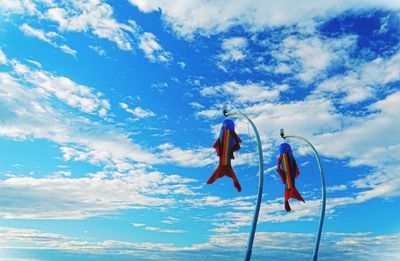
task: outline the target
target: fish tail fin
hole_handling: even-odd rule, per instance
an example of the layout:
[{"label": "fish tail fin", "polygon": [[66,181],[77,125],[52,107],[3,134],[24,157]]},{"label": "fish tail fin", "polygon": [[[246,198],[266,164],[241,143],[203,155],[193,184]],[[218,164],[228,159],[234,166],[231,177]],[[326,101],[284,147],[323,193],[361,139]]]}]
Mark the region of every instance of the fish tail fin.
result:
[{"label": "fish tail fin", "polygon": [[234,187],[239,191],[237,192],[241,192],[241,187],[239,182],[231,166],[230,165],[222,167],[224,168],[224,175],[225,175],[233,179],[234,185]]},{"label": "fish tail fin", "polygon": [[213,183],[219,178],[223,176],[222,172],[222,168],[220,164],[209,179],[208,178],[207,184],[211,184]]},{"label": "fish tail fin", "polygon": [[289,204],[288,200],[285,200],[285,202],[284,206],[286,211],[289,212],[291,211],[291,208]]},{"label": "fish tail fin", "polygon": [[304,200],[298,191],[295,187],[290,188],[292,189],[286,189],[285,192],[285,201],[286,201],[291,198],[293,198],[303,202],[305,202]]}]

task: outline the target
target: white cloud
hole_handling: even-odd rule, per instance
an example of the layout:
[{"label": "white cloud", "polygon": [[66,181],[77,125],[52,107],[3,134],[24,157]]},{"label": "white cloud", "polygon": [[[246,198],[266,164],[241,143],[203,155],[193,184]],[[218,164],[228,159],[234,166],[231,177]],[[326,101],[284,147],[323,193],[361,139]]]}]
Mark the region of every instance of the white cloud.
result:
[{"label": "white cloud", "polygon": [[149,32],[141,32],[141,28],[133,20],[129,20],[127,24],[118,22],[113,16],[113,10],[110,5],[101,1],[90,1],[88,2],[72,2],[72,5],[54,8],[49,9],[46,14],[47,18],[58,23],[60,31],[64,31],[84,32],[89,31],[98,37],[103,38],[115,43],[121,50],[132,51],[134,47],[135,42],[138,42],[138,48],[142,49],[146,57],[151,61],[164,62],[168,62],[172,60],[172,56],[170,52],[165,51],[157,41],[156,36]]},{"label": "white cloud", "polygon": [[[284,103],[261,103],[246,107],[243,111],[245,114],[249,115],[260,131],[261,129],[261,135],[268,135],[272,140],[276,140],[280,139],[279,134],[279,129],[284,128],[288,134],[291,133],[300,133],[304,136],[312,136],[312,134],[335,130],[339,129],[341,126],[341,115],[339,114],[331,101],[322,99],[318,100],[313,100],[295,101]],[[238,127],[238,132],[246,133],[248,131]]]},{"label": "white cloud", "polygon": [[[334,132],[328,132],[314,137],[317,147],[323,155],[332,157],[349,158],[352,166],[366,165],[373,166],[384,166],[393,162],[400,162],[399,154],[400,144],[400,139],[397,134],[400,127],[399,121],[397,120],[400,116],[400,111],[397,109],[400,102],[400,91],[388,96],[384,99],[377,102],[369,106],[369,111],[372,113],[361,120],[354,121],[350,127]],[[392,155],[389,157],[386,155]]]},{"label": "white cloud", "polygon": [[[173,162],[179,165],[192,167],[205,166],[215,161],[216,157],[209,157],[213,151],[211,147],[206,149],[202,148],[191,150],[185,150],[170,144],[165,144],[159,147],[159,156],[155,157],[153,153],[146,151],[140,146],[132,141],[127,133],[116,127],[93,122],[81,116],[52,105],[54,97],[63,101],[74,108],[78,108],[84,112],[101,112],[102,108],[108,109],[108,103],[104,102],[92,88],[80,85],[65,77],[55,76],[45,71],[36,71],[14,61],[14,69],[20,80],[34,85],[34,89],[23,87],[17,80],[7,73],[0,73],[0,93],[2,126],[0,128],[0,136],[17,139],[46,139],[60,145],[60,150],[65,160],[84,161],[97,165],[105,164],[109,167],[124,170],[131,168],[129,163],[140,162],[149,164]],[[194,193],[184,187],[175,186],[175,193]]]},{"label": "white cloud", "polygon": [[357,37],[352,36],[347,36],[342,38],[332,39],[322,39],[315,36],[307,37],[309,36],[290,36],[283,40],[281,45],[278,49],[271,52],[272,56],[279,62],[275,70],[276,73],[284,73],[286,74],[292,72],[296,73],[296,77],[308,83],[324,76],[327,68],[334,63],[342,63],[347,60],[349,50],[354,46]]},{"label": "white cloud", "polygon": [[167,82],[156,82],[158,83],[153,83],[151,86],[151,88],[157,89],[160,93],[161,92],[167,89],[169,86]]},{"label": "white cloud", "polygon": [[223,54],[222,52],[219,56],[222,62],[229,61],[238,61],[242,60],[246,58],[246,53],[245,55],[247,44],[247,39],[242,37],[231,37],[233,38],[224,39],[221,46],[222,46]]},{"label": "white cloud", "polygon": [[77,108],[83,112],[88,113],[96,113],[103,117],[110,108],[110,103],[105,99],[101,98],[102,94],[90,87],[78,84],[68,78],[54,75],[48,72],[41,70],[34,70],[16,61],[13,61],[14,70],[17,75],[26,82],[33,85],[36,89],[38,93],[45,95],[53,95],[73,108]]},{"label": "white cloud", "polygon": [[7,0],[0,0],[0,11],[5,14],[8,15],[12,13],[22,14],[25,13],[31,14],[31,15],[37,12],[36,7],[36,6],[32,1],[28,0],[15,0],[11,1]]},{"label": "white cloud", "polygon": [[62,45],[58,47],[64,52],[64,53],[69,54],[73,56],[76,56],[77,52],[78,51],[74,50],[68,46],[66,45]]},{"label": "white cloud", "polygon": [[222,114],[221,110],[215,109],[208,109],[206,110],[202,110],[196,113],[196,116],[199,116],[209,118],[215,118],[221,115]]},{"label": "white cloud", "polygon": [[286,64],[284,63],[280,63],[276,66],[275,71],[275,73],[286,74],[288,74],[292,72],[291,68]]},{"label": "white cloud", "polygon": [[204,106],[197,102],[191,102],[189,105],[194,108],[197,109],[203,109],[204,107]]},{"label": "white cloud", "polygon": [[143,227],[146,225],[142,223],[132,223],[132,226],[135,227]]},{"label": "white cloud", "polygon": [[177,164],[181,166],[192,167],[197,167],[206,166],[216,162],[217,156],[214,156],[215,152],[216,151],[212,148],[212,144],[210,144],[210,148],[205,148],[183,149],[175,146],[169,143],[166,143],[159,146],[163,160],[167,162],[172,162]]},{"label": "white cloud", "polygon": [[328,187],[326,189],[328,193],[331,193],[337,191],[344,191],[349,189],[350,188],[346,185],[342,184],[340,185],[339,185]]},{"label": "white cloud", "polygon": [[144,109],[140,107],[137,107],[133,109],[129,108],[129,106],[125,103],[119,103],[120,107],[123,109],[127,112],[136,117],[141,119],[155,116],[155,113],[149,110]]},{"label": "white cloud", "polygon": [[196,208],[211,207],[216,207],[220,208],[225,207],[228,209],[243,210],[253,209],[254,204],[251,202],[255,200],[255,196],[241,196],[230,199],[226,199],[216,196],[205,196],[200,198],[194,199],[188,199],[184,200],[184,202],[191,206]]},{"label": "white cloud", "polygon": [[358,204],[375,198],[389,198],[396,197],[400,196],[400,192],[397,190],[400,185],[400,180],[397,173],[399,174],[400,168],[396,167],[386,168],[382,171],[378,170],[376,172],[358,180],[354,181],[352,185],[356,188],[361,188],[365,190],[357,194],[355,200]]},{"label": "white cloud", "polygon": [[375,96],[380,89],[379,86],[398,81],[400,81],[400,70],[398,69],[400,65],[400,52],[397,52],[392,56],[385,59],[380,57],[368,62],[354,65],[353,68],[348,71],[343,75],[337,75],[330,78],[320,84],[314,92],[315,95],[320,96],[327,96],[336,99],[338,103],[347,104],[353,104],[365,101]]},{"label": "white cloud", "polygon": [[171,61],[172,57],[170,53],[163,50],[163,49],[159,43],[158,43],[155,35],[151,33],[147,32],[145,32],[140,36],[139,41],[139,48],[142,49],[146,56],[150,61],[167,62]]},{"label": "white cloud", "polygon": [[89,45],[89,48],[93,50],[95,52],[100,56],[106,56],[106,51],[102,48],[98,46]]},{"label": "white cloud", "polygon": [[164,224],[169,224],[169,225],[177,223],[180,219],[170,216],[166,217],[164,220],[160,221]]},{"label": "white cloud", "polygon": [[[98,37],[107,40],[116,44],[119,49],[126,51],[133,51],[136,46],[144,51],[145,55],[150,61],[169,62],[173,59],[171,53],[164,50],[158,42],[155,35],[149,32],[144,32],[138,24],[134,21],[129,19],[127,23],[121,23],[114,18],[113,10],[112,6],[101,0],[87,1],[62,1],[57,3],[46,1],[37,1],[37,6],[29,0],[21,0],[13,1],[13,5],[8,1],[0,1],[0,5],[7,14],[27,14],[36,17],[41,20],[48,20],[58,24],[58,31],[61,33],[65,31],[86,33],[89,32]],[[56,35],[54,32],[46,33],[41,30],[35,29],[24,23],[20,29],[26,34],[44,41],[60,49],[67,54],[76,55],[76,51],[70,47],[65,45],[59,45],[50,39]],[[97,53],[102,53],[99,49]]]},{"label": "white cloud", "polygon": [[186,67],[186,63],[182,61],[180,61],[176,63],[180,66],[180,67],[183,71]]},{"label": "white cloud", "polygon": [[2,203],[0,207],[0,216],[4,218],[41,219],[84,219],[89,217],[106,215],[114,213],[120,210],[164,207],[168,206],[172,207],[177,199],[170,195],[193,194],[190,183],[197,180],[187,179],[177,175],[170,176],[156,171],[149,172],[141,168],[136,168],[123,173],[117,172],[102,172],[94,174],[89,177],[77,178],[72,178],[60,175],[47,178],[15,177],[4,179],[0,181]]},{"label": "white cloud", "polygon": [[[60,100],[70,103],[74,106],[86,106],[90,101],[91,97],[97,97],[91,88],[79,85],[64,77],[57,77],[45,71],[33,71],[25,66],[17,66],[16,73],[24,77],[29,77],[28,82],[33,83],[37,82],[38,86],[33,88],[25,83],[26,88],[8,73],[0,73],[0,97],[1,117],[0,136],[16,139],[45,139],[65,147],[74,149],[69,159],[81,158],[103,164],[111,164],[115,167],[122,163],[131,161],[153,163],[156,157],[133,142],[125,132],[115,126],[102,124],[98,122],[93,122],[77,113],[66,109],[54,100],[56,95],[60,96]],[[94,108],[94,112],[96,106],[92,105],[87,108]],[[71,101],[66,98],[73,97]],[[53,83],[58,85],[51,87]],[[79,103],[82,98],[83,102]]]},{"label": "white cloud", "polygon": [[205,87],[201,89],[200,94],[207,97],[208,96],[215,97],[224,95],[229,97],[230,96],[232,100],[240,103],[244,103],[253,102],[251,103],[260,102],[271,101],[279,99],[280,92],[285,91],[287,88],[286,84],[272,88],[266,86],[262,83],[256,83],[248,82],[250,83],[241,84],[237,82],[227,82],[221,85]]},{"label": "white cloud", "polygon": [[[125,256],[136,259],[150,258],[156,260],[200,260],[206,257],[212,256],[213,260],[221,261],[226,259],[233,260],[243,254],[247,240],[248,233],[226,233],[211,236],[207,242],[185,246],[179,246],[172,244],[166,244],[145,242],[139,243],[112,240],[98,241],[89,241],[34,229],[9,227],[1,227],[0,232],[2,236],[0,240],[3,250],[19,250],[19,251],[35,249],[67,251],[71,253],[104,254],[109,258],[115,255],[119,257]],[[331,260],[344,260],[348,259],[355,260],[360,258],[364,260],[394,260],[400,256],[398,246],[400,238],[399,234],[373,235],[369,233],[332,233],[326,232],[321,242],[320,255],[335,258]],[[304,233],[270,232],[258,231],[253,250],[262,260],[277,260],[281,259],[291,261],[309,258],[313,242],[313,235]]]},{"label": "white cloud", "polygon": [[51,37],[41,30],[33,28],[29,25],[25,23],[26,24],[21,25],[19,28],[24,34],[34,37],[51,44],[52,43],[50,39]]},{"label": "white cloud", "polygon": [[42,30],[33,28],[29,25],[25,23],[21,26],[19,28],[25,35],[37,38],[38,39],[48,43],[56,48],[60,49],[62,51],[67,54],[74,56],[78,53],[74,50],[65,44],[61,45],[58,44],[52,39],[58,37],[58,34],[54,32],[47,32],[47,33]]},{"label": "white cloud", "polygon": [[40,62],[33,60],[29,59],[25,59],[26,61],[35,66],[39,68],[42,68],[42,64]]},{"label": "white cloud", "polygon": [[7,64],[8,60],[7,62],[7,58],[3,51],[0,49],[0,64]]},{"label": "white cloud", "polygon": [[144,227],[145,230],[154,232],[167,233],[179,234],[182,233],[186,233],[188,232],[184,230],[168,229],[162,229],[158,227],[155,227],[148,226]]},{"label": "white cloud", "polygon": [[137,33],[135,26],[117,22],[113,17],[113,10],[111,6],[101,1],[88,1],[84,2],[80,1],[72,1],[70,3],[51,8],[45,12],[44,17],[59,24],[59,31],[65,31],[84,32],[89,31],[98,37],[106,39],[117,44],[118,47],[123,50],[132,50],[132,41],[128,33]]},{"label": "white cloud", "polygon": [[210,35],[226,31],[235,26],[242,26],[251,31],[260,31],[267,27],[276,27],[295,24],[316,18],[327,18],[332,17],[346,11],[355,10],[363,10],[372,8],[395,9],[400,9],[400,4],[396,1],[386,1],[382,0],[373,2],[369,1],[360,1],[354,2],[342,0],[338,1],[331,0],[322,2],[314,1],[305,1],[301,3],[297,3],[294,9],[292,1],[283,1],[239,0],[226,6],[226,1],[220,0],[213,1],[193,0],[181,0],[177,1],[159,0],[130,0],[131,3],[137,7],[143,12],[151,12],[161,10],[161,14],[163,18],[172,28],[175,32],[184,37],[191,37],[197,33],[206,35]]}]

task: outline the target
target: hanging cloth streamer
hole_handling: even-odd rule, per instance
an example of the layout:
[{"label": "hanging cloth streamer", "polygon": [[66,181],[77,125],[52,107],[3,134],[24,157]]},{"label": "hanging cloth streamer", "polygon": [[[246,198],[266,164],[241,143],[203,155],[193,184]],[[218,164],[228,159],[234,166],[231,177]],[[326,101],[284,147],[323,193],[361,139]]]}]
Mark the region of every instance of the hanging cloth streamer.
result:
[{"label": "hanging cloth streamer", "polygon": [[285,191],[284,195],[285,203],[285,211],[292,211],[288,201],[291,197],[292,198],[305,202],[304,200],[298,191],[295,186],[295,180],[299,175],[299,170],[296,162],[293,156],[292,149],[288,143],[282,143],[280,146],[280,155],[278,161],[277,171],[282,179],[282,183],[285,184]]},{"label": "hanging cloth streamer", "polygon": [[240,148],[241,139],[236,135],[233,120],[227,119],[223,123],[221,129],[219,137],[216,141],[213,147],[214,147],[219,157],[219,166],[212,175],[207,182],[207,184],[211,184],[221,177],[226,176],[232,178],[235,187],[240,193],[241,187],[237,178],[232,168],[231,163],[231,159],[234,159],[234,155],[233,152],[239,150]]}]

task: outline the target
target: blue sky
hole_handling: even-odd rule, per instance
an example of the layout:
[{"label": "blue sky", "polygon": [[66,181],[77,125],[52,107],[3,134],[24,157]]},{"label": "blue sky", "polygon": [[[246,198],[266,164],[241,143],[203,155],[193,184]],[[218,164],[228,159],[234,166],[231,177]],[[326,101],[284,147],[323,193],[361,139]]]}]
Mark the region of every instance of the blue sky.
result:
[{"label": "blue sky", "polygon": [[287,134],[304,136],[313,143],[321,155],[327,182],[327,212],[320,252],[320,260],[393,260],[400,257],[400,135],[400,30],[399,1],[278,1],[236,1],[227,5],[225,1],[183,0],[174,1],[154,0],[104,1],[0,0],[0,243],[0,258],[6,260],[243,260],[253,212],[258,180],[255,136],[245,120],[234,118],[238,134],[244,142],[232,165],[244,190],[238,194],[229,178],[223,178],[210,185],[204,184],[217,166],[218,160],[212,147],[223,119],[221,109],[224,104],[253,118],[262,139],[266,169],[263,200],[253,253],[253,260],[304,260],[310,257],[320,209],[320,183],[317,165],[310,149],[303,143],[290,140],[301,172],[296,184],[306,203],[291,202],[293,212],[285,213],[283,206],[283,187],[275,170],[280,142],[279,129],[284,128]]}]

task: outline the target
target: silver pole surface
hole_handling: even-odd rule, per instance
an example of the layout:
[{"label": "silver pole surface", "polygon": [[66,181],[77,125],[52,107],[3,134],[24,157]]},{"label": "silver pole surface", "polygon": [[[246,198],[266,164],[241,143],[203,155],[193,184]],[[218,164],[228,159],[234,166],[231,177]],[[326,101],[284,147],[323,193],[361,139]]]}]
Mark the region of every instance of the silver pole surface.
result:
[{"label": "silver pole surface", "polygon": [[255,209],[254,214],[251,231],[249,237],[247,247],[247,253],[246,251],[245,261],[250,261],[252,253],[252,249],[255,236],[256,228],[258,220],[259,213],[261,205],[263,189],[264,170],[263,159],[263,154],[261,142],[257,128],[248,116],[242,113],[234,112],[228,112],[225,106],[223,112],[224,116],[234,115],[243,117],[249,122],[252,127],[255,134],[257,140],[259,159],[259,175],[258,194],[257,201]]},{"label": "silver pole surface", "polygon": [[319,155],[317,151],[313,145],[306,139],[304,137],[292,135],[285,135],[284,133],[284,129],[281,129],[280,132],[281,137],[285,139],[290,138],[299,139],[306,142],[312,149],[316,158],[318,165],[320,173],[321,182],[322,200],[320,219],[316,237],[313,250],[312,261],[317,261],[318,257],[319,248],[323,225],[325,215],[326,203],[326,188],[325,179],[322,166]]}]

